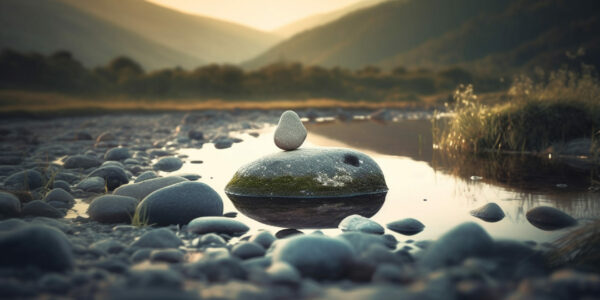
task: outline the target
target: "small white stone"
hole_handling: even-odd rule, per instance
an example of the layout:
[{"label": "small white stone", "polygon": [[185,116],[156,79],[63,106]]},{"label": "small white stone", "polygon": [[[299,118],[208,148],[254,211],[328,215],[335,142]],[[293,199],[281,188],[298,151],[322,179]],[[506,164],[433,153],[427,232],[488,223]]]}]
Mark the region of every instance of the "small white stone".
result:
[{"label": "small white stone", "polygon": [[296,149],[301,146],[307,136],[307,132],[298,115],[293,111],[289,110],[284,112],[281,116],[277,127],[275,131],[274,137],[274,141],[277,146],[281,149],[287,151]]}]

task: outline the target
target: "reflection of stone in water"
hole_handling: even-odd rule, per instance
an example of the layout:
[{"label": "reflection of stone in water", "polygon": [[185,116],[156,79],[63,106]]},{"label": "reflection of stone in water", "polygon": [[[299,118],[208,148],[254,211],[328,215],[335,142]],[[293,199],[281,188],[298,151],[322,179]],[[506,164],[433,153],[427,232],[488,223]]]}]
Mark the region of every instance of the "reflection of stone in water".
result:
[{"label": "reflection of stone in water", "polygon": [[284,197],[246,196],[226,193],[236,208],[245,215],[264,224],[281,227],[302,228],[336,228],[343,218],[353,214],[358,214],[367,218],[376,214],[380,209],[384,203],[387,192],[380,192],[376,193],[355,195],[340,197]]}]

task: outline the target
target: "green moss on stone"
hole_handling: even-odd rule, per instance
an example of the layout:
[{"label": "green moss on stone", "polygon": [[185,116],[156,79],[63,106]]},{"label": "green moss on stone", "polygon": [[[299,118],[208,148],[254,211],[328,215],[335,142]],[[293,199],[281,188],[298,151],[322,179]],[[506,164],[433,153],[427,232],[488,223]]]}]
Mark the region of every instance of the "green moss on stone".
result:
[{"label": "green moss on stone", "polygon": [[237,172],[225,188],[225,192],[241,195],[248,195],[259,196],[263,195],[290,196],[330,196],[347,195],[388,191],[383,175],[372,175],[355,178],[351,183],[347,183],[343,186],[324,185],[311,176],[281,176],[269,178],[254,176],[240,176]]}]

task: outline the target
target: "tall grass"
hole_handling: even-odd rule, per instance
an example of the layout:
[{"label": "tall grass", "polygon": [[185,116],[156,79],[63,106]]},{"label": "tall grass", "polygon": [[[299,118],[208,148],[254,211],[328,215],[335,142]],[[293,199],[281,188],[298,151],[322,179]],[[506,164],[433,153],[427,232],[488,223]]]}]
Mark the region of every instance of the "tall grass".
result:
[{"label": "tall grass", "polygon": [[552,145],[561,144],[577,138],[589,138],[595,140],[600,124],[600,82],[592,69],[583,67],[581,73],[562,69],[550,73],[538,72],[534,78],[525,76],[516,77],[511,87],[499,104],[492,105],[480,102],[471,85],[459,87],[454,94],[453,103],[447,105],[453,116],[440,126],[440,120],[436,120],[435,129],[437,147],[452,151],[466,152],[499,151],[531,151],[536,152],[543,151]]}]

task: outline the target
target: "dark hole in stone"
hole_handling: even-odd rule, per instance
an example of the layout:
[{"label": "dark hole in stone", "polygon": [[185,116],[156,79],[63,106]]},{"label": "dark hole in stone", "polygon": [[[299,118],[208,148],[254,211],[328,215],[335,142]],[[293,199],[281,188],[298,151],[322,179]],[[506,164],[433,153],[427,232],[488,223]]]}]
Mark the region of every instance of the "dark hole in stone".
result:
[{"label": "dark hole in stone", "polygon": [[357,167],[360,165],[360,162],[357,156],[352,154],[345,154],[344,157],[344,161],[342,161],[346,164],[349,164],[354,166]]}]

